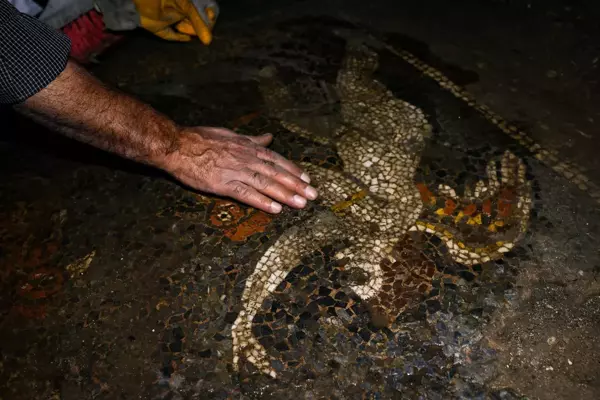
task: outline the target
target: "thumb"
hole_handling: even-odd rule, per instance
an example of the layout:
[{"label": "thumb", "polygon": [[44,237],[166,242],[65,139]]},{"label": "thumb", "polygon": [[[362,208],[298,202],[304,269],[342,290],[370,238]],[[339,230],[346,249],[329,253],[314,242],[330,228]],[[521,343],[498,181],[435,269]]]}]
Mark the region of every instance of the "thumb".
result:
[{"label": "thumb", "polygon": [[272,141],[273,137],[272,134],[267,133],[259,136],[245,136],[249,139],[254,143],[264,147],[268,146]]}]

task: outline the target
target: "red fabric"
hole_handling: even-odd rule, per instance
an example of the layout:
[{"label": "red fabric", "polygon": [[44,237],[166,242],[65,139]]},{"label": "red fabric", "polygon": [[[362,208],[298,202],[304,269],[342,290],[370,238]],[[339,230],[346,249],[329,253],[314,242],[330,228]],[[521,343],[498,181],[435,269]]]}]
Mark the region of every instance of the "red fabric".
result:
[{"label": "red fabric", "polygon": [[63,32],[71,39],[71,57],[82,63],[87,63],[91,61],[110,46],[122,38],[120,35],[111,34],[105,30],[105,26],[101,15],[96,10],[92,10],[64,27]]}]

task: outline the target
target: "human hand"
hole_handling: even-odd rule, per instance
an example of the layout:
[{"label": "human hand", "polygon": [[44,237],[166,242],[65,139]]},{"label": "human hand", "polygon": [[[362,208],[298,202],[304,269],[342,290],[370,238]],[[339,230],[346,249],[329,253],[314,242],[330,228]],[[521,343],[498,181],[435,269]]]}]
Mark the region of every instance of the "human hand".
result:
[{"label": "human hand", "polygon": [[257,137],[241,136],[227,129],[206,127],[182,128],[167,117],[141,102],[120,92],[112,91],[74,63],[70,61],[63,72],[51,83],[17,108],[21,112],[69,137],[132,160],[159,168],[171,174],[183,183],[196,189],[230,197],[270,213],[280,213],[283,203],[295,208],[305,207],[307,199],[314,200],[317,196],[316,190],[309,185],[310,178],[298,167],[283,157],[265,148],[271,141],[271,134]]},{"label": "human hand", "polygon": [[227,129],[206,127],[194,127],[181,130],[173,147],[168,154],[161,156],[155,164],[172,175],[183,183],[195,189],[216,194],[230,197],[254,207],[270,213],[279,213],[282,208],[281,203],[297,208],[303,208],[308,200],[314,200],[317,196],[316,190],[308,184],[311,180],[298,166],[276,153],[265,148],[272,140],[272,136],[268,134],[256,137],[239,135]]},{"label": "human hand", "polygon": [[317,191],[307,183],[311,180],[300,168],[283,157],[265,148],[272,140],[271,134],[257,137],[241,136],[227,129],[203,127],[182,128],[165,116],[138,100],[107,88],[74,63],[69,62],[65,70],[47,87],[28,99],[18,110],[65,135],[126,158],[162,169],[192,188],[220,195],[228,196],[270,213],[280,213],[283,203],[295,208],[303,208],[308,200],[317,198]]}]

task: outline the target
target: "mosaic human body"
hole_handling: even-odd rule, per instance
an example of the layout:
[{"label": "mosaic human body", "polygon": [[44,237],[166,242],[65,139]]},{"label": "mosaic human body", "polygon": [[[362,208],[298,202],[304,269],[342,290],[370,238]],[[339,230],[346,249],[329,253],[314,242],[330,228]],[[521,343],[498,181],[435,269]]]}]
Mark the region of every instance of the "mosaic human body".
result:
[{"label": "mosaic human body", "polygon": [[[395,97],[384,85],[371,77],[377,66],[377,55],[364,47],[350,45],[338,76],[336,88],[340,98],[342,123],[335,133],[333,141],[344,164],[343,170],[327,169],[307,163],[302,163],[319,191],[321,203],[332,211],[320,213],[286,232],[266,251],[247,280],[242,298],[242,309],[232,327],[234,366],[238,366],[242,357],[264,373],[276,377],[266,350],[252,334],[252,322],[263,302],[301,261],[303,256],[337,240],[349,240],[351,244],[335,256],[346,262],[345,269],[360,268],[368,277],[366,282],[349,286],[359,297],[379,306],[390,304],[382,299],[393,291],[398,294],[396,281],[406,284],[405,274],[430,278],[432,273],[427,271],[390,270],[382,268],[382,261],[389,260],[393,265],[392,249],[410,231],[420,231],[437,236],[444,242],[451,257],[462,264],[472,265],[500,257],[511,248],[525,230],[529,213],[530,189],[525,180],[525,165],[509,152],[502,157],[499,179],[493,160],[488,168],[488,183],[481,181],[460,200],[452,188],[440,187],[438,191],[458,203],[482,201],[496,195],[505,187],[515,188],[513,214],[517,227],[511,231],[510,240],[495,240],[483,247],[469,246],[462,242],[457,227],[466,215],[458,208],[437,210],[438,220],[421,218],[427,206],[435,206],[435,197],[427,190],[416,186],[415,176],[422,152],[432,129],[420,109]],[[314,135],[287,120],[286,108],[292,102],[288,90],[277,78],[272,67],[261,71],[261,88],[268,107],[272,114],[281,120],[283,126],[294,133],[315,139]],[[463,222],[470,225],[483,225],[472,211]],[[484,227],[488,232],[496,232],[500,222]],[[393,315],[403,311],[403,303],[396,306]],[[450,225],[442,217],[452,217],[454,222]]]}]

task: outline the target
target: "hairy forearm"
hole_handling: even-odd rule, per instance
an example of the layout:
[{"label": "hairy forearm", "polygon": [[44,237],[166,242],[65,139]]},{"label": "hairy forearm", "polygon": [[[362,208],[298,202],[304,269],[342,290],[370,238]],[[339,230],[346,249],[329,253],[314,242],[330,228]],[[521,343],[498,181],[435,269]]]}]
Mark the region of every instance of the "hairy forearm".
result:
[{"label": "hairy forearm", "polygon": [[229,196],[267,212],[277,213],[282,210],[281,203],[297,208],[305,207],[307,199],[314,199],[318,196],[315,188],[308,186],[309,177],[292,162],[265,148],[272,139],[271,135],[245,137],[223,128],[201,127],[180,127],[168,118],[136,99],[108,88],[73,62],[69,62],[65,70],[49,86],[15,107],[18,111],[70,137],[130,159],[160,168],[192,188],[220,195]]},{"label": "hairy forearm", "polygon": [[73,62],[69,62],[64,71],[47,87],[21,104],[15,107],[18,111],[59,132],[75,139],[139,162],[155,165],[175,148],[179,130],[176,124],[147,105],[131,97],[107,87]]}]

